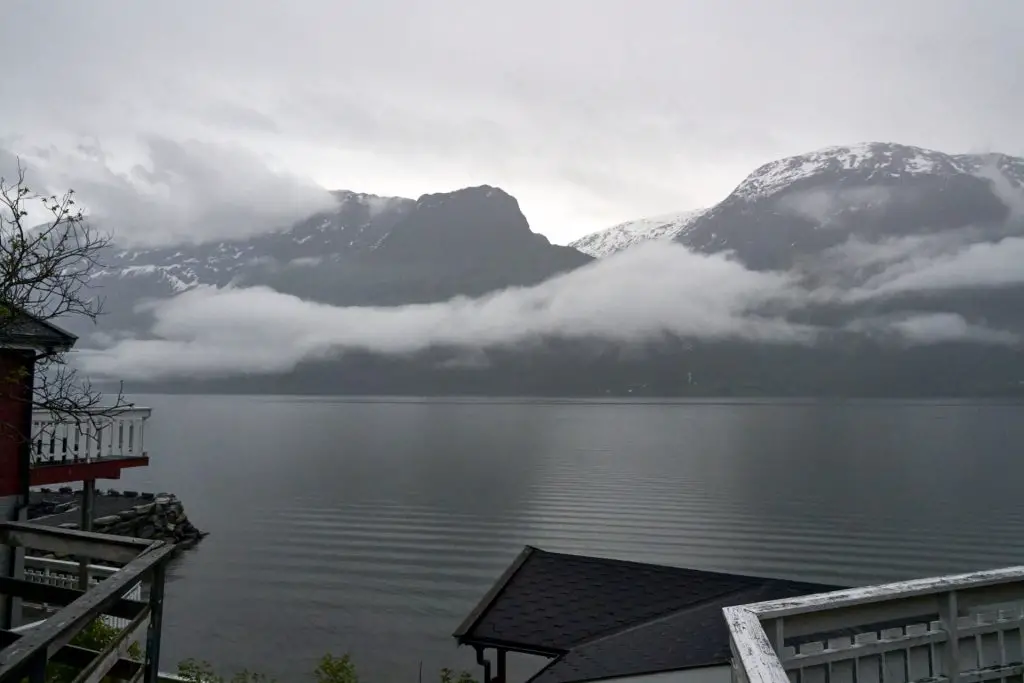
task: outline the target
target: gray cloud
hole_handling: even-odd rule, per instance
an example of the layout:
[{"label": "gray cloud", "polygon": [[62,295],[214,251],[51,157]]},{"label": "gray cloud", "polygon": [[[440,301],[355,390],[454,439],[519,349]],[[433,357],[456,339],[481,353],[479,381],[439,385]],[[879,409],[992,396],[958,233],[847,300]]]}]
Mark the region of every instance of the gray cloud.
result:
[{"label": "gray cloud", "polygon": [[832,191],[820,189],[808,190],[788,193],[779,200],[777,208],[782,212],[812,221],[825,228],[840,226],[840,214],[853,212],[857,213],[882,212],[892,197],[892,189],[882,186],[864,186],[866,187],[842,188]]},{"label": "gray cloud", "polygon": [[[924,249],[904,254],[904,258],[890,263],[882,272],[872,276],[861,286],[847,293],[844,298],[852,302],[888,297],[903,293],[979,288],[997,288],[1024,283],[1024,237],[1008,237],[996,242],[982,242],[968,245],[950,253],[930,253]],[[896,245],[884,245],[883,249],[894,250]],[[926,239],[921,244],[931,246]],[[908,246],[905,242],[897,247]]]},{"label": "gray cloud", "polygon": [[480,182],[503,186],[519,197],[539,230],[562,242],[621,220],[713,204],[761,162],[824,146],[879,138],[953,151],[1024,152],[1024,132],[1016,119],[1024,103],[1024,90],[1013,87],[1024,52],[1016,27],[1024,23],[1024,5],[1014,0],[990,0],[982,11],[959,0],[862,1],[857,3],[645,0],[525,0],[515,3],[317,0],[285,5],[264,0],[210,2],[187,0],[169,5],[96,0],[53,8],[23,1],[6,8],[0,42],[14,68],[4,83],[14,95],[0,102],[4,124],[34,146],[66,148],[83,135],[103,139],[117,165],[129,167],[144,157],[131,141],[155,133],[173,140],[197,139],[267,151],[294,173],[311,175],[324,185],[404,197]]},{"label": "gray cloud", "polygon": [[[113,165],[106,150],[97,142],[81,143],[70,153],[56,148],[34,150],[25,158],[30,174],[28,180],[34,186],[55,193],[72,187],[91,218],[122,245],[146,245],[179,242],[199,242],[240,237],[285,228],[300,219],[336,205],[329,192],[307,179],[270,167],[267,161],[243,148],[192,140],[179,143],[160,136],[144,139],[145,161],[122,169]],[[0,163],[10,166],[11,152],[0,153]]]},{"label": "gray cloud", "polygon": [[891,327],[910,341],[916,343],[939,343],[949,341],[969,341],[989,344],[1012,345],[1019,342],[1019,336],[1008,331],[994,329],[981,325],[972,325],[959,315],[944,313],[915,315],[893,323]]},{"label": "gray cloud", "polygon": [[624,342],[648,340],[667,334],[702,339],[746,338],[779,343],[811,343],[815,330],[756,313],[768,304],[784,309],[793,303],[795,282],[786,274],[753,272],[725,256],[700,256],[670,242],[643,245],[530,288],[513,288],[475,300],[462,298],[442,303],[384,308],[339,308],[305,301],[264,288],[200,288],[150,305],[156,321],[153,330],[157,340],[121,340],[103,350],[79,353],[84,369],[98,376],[146,379],[164,376],[278,372],[290,369],[303,360],[321,358],[351,350],[370,350],[387,354],[409,354],[437,345],[472,348],[515,345],[550,335],[594,337]]},{"label": "gray cloud", "polygon": [[909,344],[936,344],[950,342],[967,342],[997,345],[1015,345],[1021,342],[1020,336],[1010,331],[994,329],[985,325],[971,324],[962,315],[949,313],[912,313],[879,318],[874,318],[857,321],[849,326],[851,331],[873,334],[895,334]]},{"label": "gray cloud", "polygon": [[[812,0],[694,0],[522,0],[516,3],[324,0],[145,3],[93,0],[54,8],[26,1],[5,8],[0,43],[11,65],[0,113],[10,134],[0,151],[24,153],[49,190],[75,188],[97,218],[128,244],[215,239],[273,230],[331,203],[324,186],[402,197],[488,182],[515,193],[534,228],[560,242],[624,220],[713,204],[763,162],[825,146],[867,140],[896,141],[949,151],[1024,153],[1024,89],[1014,87],[1024,55],[1024,2],[989,0],[983,10],[961,0],[835,3]],[[556,331],[628,340],[672,333],[712,339],[731,336],[807,341],[815,331],[754,315],[761,305],[784,312],[811,302],[857,303],[953,287],[993,288],[1021,282],[1022,236],[964,233],[871,243],[853,241],[831,251],[826,271],[843,275],[811,290],[789,275],[752,273],[727,259],[699,257],[670,246],[637,251],[528,290],[513,290],[482,299],[389,310],[323,308],[263,289],[198,290],[155,305],[158,340],[107,339],[111,346],[87,359],[96,372],[173,373],[259,370],[356,347],[404,354],[426,343],[509,343]],[[912,341],[956,333],[984,341],[971,322],[911,315],[885,324]],[[880,198],[808,195],[783,209],[822,219],[834,213],[838,200],[869,205]],[[1022,218],[1020,190],[981,169],[1003,201]],[[238,331],[255,327],[270,340],[255,352]],[[857,282],[851,292],[836,283]]]},{"label": "gray cloud", "polygon": [[[406,355],[438,345],[464,348],[471,360],[479,348],[520,345],[547,336],[597,338],[629,344],[669,336],[703,340],[741,339],[788,344],[814,344],[823,330],[790,322],[790,313],[823,303],[842,306],[889,298],[899,293],[1024,284],[1024,239],[1010,237],[999,242],[974,244],[954,251],[936,251],[925,241],[911,239],[881,246],[877,254],[862,253],[862,261],[883,264],[884,270],[857,289],[848,292],[830,284],[809,286],[799,273],[753,272],[727,255],[700,255],[673,243],[649,242],[531,288],[514,288],[476,299],[459,298],[446,302],[383,308],[335,307],[306,301],[265,288],[200,288],[148,305],[156,321],[150,339],[111,339],[106,348],[79,353],[84,370],[98,376],[132,379],[288,371],[301,361],[326,358],[358,349],[389,355]],[[992,328],[951,312],[908,312],[856,320],[845,328],[848,332],[896,337],[911,345],[961,341],[989,344],[1018,344],[1017,332]]]},{"label": "gray cloud", "polygon": [[1024,220],[1024,186],[1013,178],[1024,178],[1024,168],[1017,169],[1016,173],[1008,173],[1000,166],[1006,164],[1020,164],[1016,159],[1012,160],[1002,155],[991,155],[989,163],[976,170],[975,174],[989,181],[994,194],[1006,205],[1010,212],[1009,221],[1016,221]]}]

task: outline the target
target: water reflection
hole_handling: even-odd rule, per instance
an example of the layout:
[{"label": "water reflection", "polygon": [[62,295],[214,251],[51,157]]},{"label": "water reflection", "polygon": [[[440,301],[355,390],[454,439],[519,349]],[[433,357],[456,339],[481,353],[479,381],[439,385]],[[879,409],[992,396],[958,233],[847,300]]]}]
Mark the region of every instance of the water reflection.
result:
[{"label": "water reflection", "polygon": [[856,583],[1024,562],[1024,518],[1016,489],[1022,466],[1006,446],[1024,442],[1019,406],[836,402],[600,403],[489,401],[367,401],[256,397],[140,397],[156,410],[146,434],[152,467],[130,473],[118,487],[172,490],[182,496],[194,521],[214,534],[174,567],[169,593],[165,651],[168,662],[188,655],[219,662],[229,669],[256,668],[286,679],[308,669],[323,651],[352,651],[368,680],[411,676],[447,665],[472,665],[471,652],[456,652],[449,634],[524,544],[704,568],[842,583]]}]

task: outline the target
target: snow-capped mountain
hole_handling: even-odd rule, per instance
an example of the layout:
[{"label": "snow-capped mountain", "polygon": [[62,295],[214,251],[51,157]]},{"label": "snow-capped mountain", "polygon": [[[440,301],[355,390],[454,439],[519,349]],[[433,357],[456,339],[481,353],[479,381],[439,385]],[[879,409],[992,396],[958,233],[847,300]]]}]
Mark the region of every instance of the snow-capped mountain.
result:
[{"label": "snow-capped mountain", "polygon": [[93,282],[106,300],[102,330],[135,330],[146,327],[136,311],[137,304],[148,299],[167,297],[202,285],[267,286],[295,296],[337,305],[391,305],[437,301],[460,295],[474,296],[511,286],[526,286],[587,263],[591,258],[571,248],[553,245],[543,236],[532,232],[515,199],[500,189],[484,186],[426,195],[417,200],[338,191],[335,211],[315,214],[283,231],[229,241],[147,249],[111,249]]},{"label": "snow-capped mountain", "polygon": [[609,228],[591,233],[570,243],[569,246],[596,258],[601,258],[647,241],[663,239],[672,239],[684,232],[704,213],[704,209],[674,213],[624,222]]},{"label": "snow-capped mountain", "polygon": [[[724,249],[744,249],[744,245],[763,238],[792,253],[818,248],[820,239],[806,234],[803,239],[784,240],[792,228],[760,229],[758,234],[745,234],[732,223],[737,220],[747,225],[753,219],[760,223],[774,215],[789,224],[806,222],[815,233],[821,228],[838,228],[834,235],[844,238],[866,232],[877,238],[885,234],[899,235],[922,229],[926,232],[941,225],[959,226],[999,222],[1005,217],[1007,205],[1018,204],[1024,214],[1024,158],[1000,154],[954,154],[894,143],[868,142],[845,146],[834,146],[769,162],[754,170],[721,202],[713,207],[629,221],[586,235],[569,245],[598,259],[649,240],[676,239],[698,250],[712,252]],[[900,225],[892,225],[892,230],[879,230],[871,223],[900,207]],[[930,217],[952,203],[970,201],[970,205],[936,220]],[[751,262],[758,263],[763,260],[751,252]],[[904,212],[919,215],[905,220]]]},{"label": "snow-capped mountain", "polygon": [[730,198],[752,201],[769,198],[783,192],[789,192],[822,178],[842,176],[841,184],[878,184],[889,185],[917,177],[951,177],[967,174],[976,175],[986,169],[999,170],[1019,185],[1024,181],[1024,159],[998,154],[965,154],[953,155],[913,146],[891,143],[868,142],[847,146],[834,146],[770,162],[761,166],[748,176],[731,194]]},{"label": "snow-capped mountain", "polygon": [[1024,204],[1024,159],[1003,155],[953,155],[901,144],[875,142],[849,146],[832,147],[767,163],[748,175],[727,198],[698,217],[677,240],[696,250],[708,253],[729,250],[748,266],[759,269],[788,270],[797,262],[818,257],[824,252],[851,239],[874,242],[890,239],[931,235],[970,227],[991,235],[1020,230],[1020,221],[1011,220]]},{"label": "snow-capped mountain", "polygon": [[148,280],[150,284],[159,285],[168,293],[181,292],[201,284],[221,285],[249,280],[254,274],[314,266],[325,259],[337,262],[345,255],[364,253],[374,250],[395,225],[415,207],[416,200],[336,190],[337,208],[332,212],[318,213],[280,232],[263,234],[241,239],[202,244],[140,249],[115,249],[103,260],[107,267],[96,273],[97,284],[104,287],[112,286],[111,281],[121,280],[132,281]]},{"label": "snow-capped mountain", "polygon": [[[485,186],[407,199],[340,192],[337,210],[311,217],[279,233],[213,244],[115,252],[99,278],[111,315],[102,321],[102,329],[146,334],[150,326],[131,312],[141,299],[166,296],[203,284],[263,285],[307,299],[342,305],[392,305],[438,301],[534,284],[645,240],[673,239],[700,253],[728,252],[750,269],[787,271],[809,287],[824,284],[840,292],[873,283],[881,268],[897,274],[914,271],[919,256],[935,264],[970,247],[990,250],[1024,234],[1024,159],[1000,154],[955,155],[889,142],[828,148],[767,163],[754,170],[724,200],[705,210],[628,222],[561,247],[532,232],[515,199],[499,189]],[[231,385],[231,391],[317,391],[375,393],[592,394],[646,387],[653,393],[687,393],[691,369],[700,379],[700,391],[809,395],[822,393],[927,394],[1020,392],[1024,386],[1024,357],[1016,345],[969,338],[971,331],[999,340],[1024,338],[1024,290],[1004,249],[988,284],[906,290],[862,301],[803,300],[793,319],[827,331],[815,347],[669,338],[657,348],[625,351],[600,340],[547,339],[527,348],[482,349],[486,362],[466,363],[443,348],[405,359],[364,353],[304,367],[285,377],[250,378]],[[888,328],[939,324],[953,333],[946,341],[911,344],[872,334],[870,323],[888,320]],[[940,274],[962,284],[964,270],[945,266]]]}]

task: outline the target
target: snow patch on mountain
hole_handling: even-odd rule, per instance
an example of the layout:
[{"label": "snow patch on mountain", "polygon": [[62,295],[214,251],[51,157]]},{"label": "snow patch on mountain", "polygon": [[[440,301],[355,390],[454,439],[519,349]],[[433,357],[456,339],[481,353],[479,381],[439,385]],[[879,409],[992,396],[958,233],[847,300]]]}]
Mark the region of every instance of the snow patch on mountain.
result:
[{"label": "snow patch on mountain", "polygon": [[183,265],[156,265],[151,264],[138,266],[125,266],[117,268],[106,268],[99,270],[92,274],[92,279],[101,281],[112,278],[154,277],[158,280],[166,283],[174,293],[180,293],[192,289],[200,284],[199,276],[193,269]]},{"label": "snow patch on mountain", "polygon": [[655,216],[626,222],[589,234],[570,243],[569,246],[596,258],[607,256],[641,243],[653,240],[670,240],[685,232],[699,218],[705,213],[704,209]]},{"label": "snow patch on mountain", "polygon": [[968,162],[973,155],[955,156],[914,146],[875,142],[866,142],[847,146],[835,146],[781,159],[764,164],[752,173],[734,190],[731,197],[748,201],[763,199],[792,188],[801,181],[821,174],[855,174],[858,180],[869,181],[920,175],[951,175],[969,172]]}]

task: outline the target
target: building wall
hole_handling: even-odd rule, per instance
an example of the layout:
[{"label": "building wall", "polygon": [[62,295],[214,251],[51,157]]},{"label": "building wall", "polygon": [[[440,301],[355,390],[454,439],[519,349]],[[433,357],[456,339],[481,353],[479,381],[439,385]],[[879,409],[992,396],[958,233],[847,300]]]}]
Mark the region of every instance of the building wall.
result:
[{"label": "building wall", "polygon": [[[12,521],[25,511],[21,494],[24,484],[21,471],[23,450],[31,434],[25,434],[25,429],[31,429],[32,397],[32,355],[23,351],[0,348],[0,520]],[[23,552],[0,544],[0,576],[22,577]],[[20,624],[21,600],[0,595],[0,627],[10,628]]]},{"label": "building wall", "polygon": [[[7,576],[18,578],[23,577],[23,563],[24,551],[20,549],[15,549],[5,545],[0,545],[0,576]],[[5,595],[0,595],[0,628],[11,628],[21,624],[21,599],[11,598]],[[0,520],[13,521],[18,519],[19,513],[24,514],[25,508],[22,504],[22,499],[20,495],[0,496]]]},{"label": "building wall", "polygon": [[32,410],[31,381],[32,358],[24,352],[0,348],[0,497],[21,494],[22,484],[20,467],[22,450],[29,435],[24,434],[26,420],[30,419]]}]

